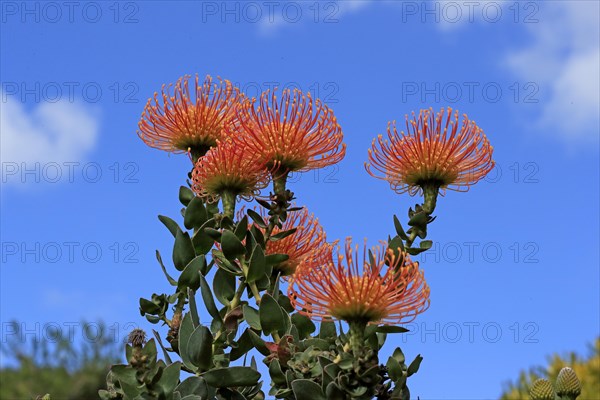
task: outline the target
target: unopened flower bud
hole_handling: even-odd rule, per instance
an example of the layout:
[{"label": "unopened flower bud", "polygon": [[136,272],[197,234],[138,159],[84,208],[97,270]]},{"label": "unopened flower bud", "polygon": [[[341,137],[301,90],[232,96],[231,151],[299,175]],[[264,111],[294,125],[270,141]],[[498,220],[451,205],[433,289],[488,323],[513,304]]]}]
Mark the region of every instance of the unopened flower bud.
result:
[{"label": "unopened flower bud", "polygon": [[557,378],[556,383],[556,391],[559,396],[565,396],[575,398],[581,394],[581,384],[573,369],[566,367],[561,369]]},{"label": "unopened flower bud", "polygon": [[554,400],[555,396],[555,393],[551,383],[545,379],[537,379],[533,384],[530,390],[530,396],[532,400]]}]

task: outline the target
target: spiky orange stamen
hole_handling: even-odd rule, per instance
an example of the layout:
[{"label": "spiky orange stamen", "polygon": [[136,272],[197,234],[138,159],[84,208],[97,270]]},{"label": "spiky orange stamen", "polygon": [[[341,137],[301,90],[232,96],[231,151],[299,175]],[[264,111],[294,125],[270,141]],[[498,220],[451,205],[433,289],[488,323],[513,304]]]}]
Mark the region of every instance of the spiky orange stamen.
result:
[{"label": "spiky orange stamen", "polygon": [[301,91],[285,89],[278,100],[276,90],[263,92],[255,108],[256,99],[248,100],[237,109],[235,121],[226,125],[226,131],[231,137],[245,141],[255,154],[265,162],[271,170],[277,169],[282,172],[306,171],[331,165],[340,161],[345,156],[345,144],[342,143],[343,137],[342,131],[332,110],[318,99],[314,101],[308,92],[305,96]]},{"label": "spiky orange stamen", "polygon": [[[374,177],[388,181],[393,190],[399,193],[409,192],[412,196],[428,185],[444,189],[466,191],[492,170],[495,164],[492,158],[493,149],[482,130],[465,115],[459,129],[459,112],[455,111],[453,120],[452,109],[448,108],[446,113],[443,107],[437,115],[430,109],[420,111],[418,117],[413,112],[411,121],[406,115],[407,132],[397,133],[395,122],[388,123],[388,140],[383,139],[381,135],[374,139],[369,154],[369,163],[364,164],[367,170]],[[371,168],[381,173],[379,177]]]},{"label": "spiky orange stamen", "polygon": [[395,324],[410,322],[429,307],[429,288],[417,263],[411,261],[407,254],[396,258],[392,250],[387,251],[382,247],[375,247],[372,252],[376,255],[373,260],[367,261],[367,253],[365,248],[362,263],[358,262],[358,246],[352,249],[351,239],[346,239],[345,255],[341,254],[338,246],[337,264],[331,251],[325,259],[308,258],[299,266],[290,283],[288,294],[291,302],[299,312],[313,319],[321,320],[333,317],[349,322]]},{"label": "spiky orange stamen", "polygon": [[214,201],[226,191],[234,195],[243,197],[248,199],[258,194],[260,190],[267,186],[269,182],[268,170],[252,156],[244,146],[239,143],[235,143],[229,140],[223,142],[217,140],[218,146],[211,148],[205,155],[197,161],[192,172],[193,189],[198,195],[206,198],[210,201]]},{"label": "spiky orange stamen", "polygon": [[214,83],[209,75],[201,85],[197,74],[195,78],[193,92],[189,88],[190,75],[186,75],[178,80],[174,85],[163,85],[160,100],[158,93],[148,100],[139,123],[138,135],[147,145],[166,151],[179,153],[191,150],[203,154],[211,147],[216,145],[216,141],[223,137],[223,124],[232,117],[234,108],[244,97],[229,81],[218,78],[219,83]]},{"label": "spiky orange stamen", "polygon": [[[293,274],[300,263],[307,257],[318,257],[320,253],[327,250],[326,245],[326,236],[324,231],[318,220],[313,214],[309,214],[308,209],[304,208],[302,210],[290,212],[287,217],[281,228],[275,226],[272,235],[295,228],[298,229],[291,235],[276,241],[269,240],[266,244],[266,254],[286,254],[290,258],[275,267],[282,272],[282,276],[288,276]],[[264,211],[261,208],[261,215],[265,217]]]}]

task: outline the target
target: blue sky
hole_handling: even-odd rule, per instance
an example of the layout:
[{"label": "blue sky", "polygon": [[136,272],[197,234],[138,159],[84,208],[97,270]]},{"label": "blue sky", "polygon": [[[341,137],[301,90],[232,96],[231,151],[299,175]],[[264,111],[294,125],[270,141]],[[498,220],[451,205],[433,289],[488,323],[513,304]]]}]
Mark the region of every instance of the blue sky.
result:
[{"label": "blue sky", "polygon": [[[184,74],[218,75],[235,82],[251,96],[274,85],[311,91],[332,106],[344,131],[348,155],[337,167],[296,177],[291,185],[301,202],[319,217],[331,240],[351,236],[374,244],[393,232],[392,213],[404,218],[408,207],[419,200],[393,193],[385,183],[371,178],[362,168],[373,136],[385,132],[387,120],[403,120],[405,114],[421,108],[451,106],[465,112],[483,128],[495,148],[496,170],[467,193],[449,192],[439,203],[429,237],[437,244],[421,261],[431,290],[432,307],[411,325],[411,334],[388,339],[387,351],[400,344],[408,358],[424,354],[420,372],[409,380],[412,393],[423,399],[485,399],[499,396],[503,382],[516,377],[519,370],[543,362],[549,353],[581,350],[599,334],[599,82],[598,3],[573,1],[529,2],[379,2],[371,1],[315,2],[144,2],[2,3],[1,111],[2,133],[1,233],[2,237],[1,298],[2,341],[10,334],[6,322],[18,318],[30,332],[24,339],[43,334],[48,324],[60,325],[65,333],[81,318],[106,321],[120,340],[134,326],[148,327],[137,311],[137,298],[169,290],[153,254],[157,248],[169,259],[172,239],[155,215],[178,215],[177,191],[190,165],[186,156],[174,156],[146,147],[136,135],[137,122],[148,96]],[[75,337],[85,341],[76,325]]]}]

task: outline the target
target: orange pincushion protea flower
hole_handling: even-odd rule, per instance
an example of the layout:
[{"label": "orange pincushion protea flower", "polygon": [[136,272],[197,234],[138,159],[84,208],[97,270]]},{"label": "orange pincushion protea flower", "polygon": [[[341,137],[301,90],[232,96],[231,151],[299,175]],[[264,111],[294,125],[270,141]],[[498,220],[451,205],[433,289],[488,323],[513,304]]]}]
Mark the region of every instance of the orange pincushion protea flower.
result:
[{"label": "orange pincushion protea flower", "polygon": [[[326,236],[324,231],[318,220],[313,214],[309,214],[307,208],[289,213],[286,221],[282,224],[282,228],[275,227],[272,233],[274,235],[280,232],[296,228],[297,230],[291,235],[276,241],[269,240],[266,244],[266,254],[285,254],[289,256],[289,259],[274,267],[280,270],[283,276],[288,276],[293,274],[300,263],[307,257],[319,257],[319,253],[322,253],[328,250],[326,246]],[[261,208],[261,215],[264,217],[264,213]]]},{"label": "orange pincushion protea flower", "polygon": [[162,102],[157,93],[147,102],[140,121],[138,134],[143,141],[150,146],[171,152],[186,152],[190,150],[194,153],[202,155],[211,147],[216,145],[216,141],[222,137],[223,124],[232,116],[234,108],[243,97],[235,87],[228,81],[219,79],[219,83],[214,83],[209,75],[201,85],[196,74],[193,90],[189,89],[189,74],[176,81],[171,95],[172,85],[162,87]]},{"label": "orange pincushion protea flower", "polygon": [[[388,181],[393,189],[398,193],[409,192],[412,196],[427,186],[460,191],[465,191],[484,177],[495,166],[492,157],[493,149],[482,130],[464,114],[460,128],[458,110],[452,116],[452,109],[448,108],[446,113],[443,107],[440,112],[435,115],[432,109],[421,110],[417,118],[414,113],[411,120],[406,116],[407,133],[398,133],[394,122],[388,125],[388,140],[384,140],[381,135],[373,140],[372,149],[369,149],[369,163],[364,164],[367,170],[374,177]],[[384,175],[378,176],[372,171],[371,167]]]},{"label": "orange pincushion protea flower", "polygon": [[299,266],[291,281],[288,292],[291,302],[299,312],[317,320],[321,320],[333,317],[349,322],[395,324],[410,322],[429,307],[429,288],[417,263],[411,261],[407,255],[396,257],[391,249],[386,251],[383,247],[375,247],[373,253],[377,254],[372,261],[367,261],[366,248],[361,264],[358,260],[358,250],[356,246],[354,257],[351,240],[347,239],[345,247],[345,256],[341,254],[338,246],[337,263],[331,253],[324,259],[308,258]]},{"label": "orange pincushion protea flower", "polygon": [[207,198],[212,201],[226,192],[234,195],[249,198],[255,195],[269,183],[268,173],[264,165],[260,163],[250,154],[246,148],[238,143],[227,140],[223,142],[218,141],[218,146],[210,149],[205,156],[197,161],[192,172],[193,189],[199,196]]},{"label": "orange pincushion protea flower", "polygon": [[325,167],[339,162],[345,156],[345,144],[342,143],[343,137],[342,131],[332,110],[318,100],[314,101],[308,92],[305,96],[297,88],[292,91],[285,89],[278,100],[275,91],[265,91],[261,95],[256,108],[255,105],[256,99],[248,100],[237,109],[235,121],[226,125],[226,131],[232,137],[246,142],[251,149],[272,170],[276,169],[282,172],[303,171]]}]

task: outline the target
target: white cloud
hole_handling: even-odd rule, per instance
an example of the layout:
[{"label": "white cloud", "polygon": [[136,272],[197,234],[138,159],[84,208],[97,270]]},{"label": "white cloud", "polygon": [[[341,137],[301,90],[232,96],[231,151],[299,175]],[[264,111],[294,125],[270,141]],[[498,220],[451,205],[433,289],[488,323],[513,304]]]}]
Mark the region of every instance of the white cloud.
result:
[{"label": "white cloud", "polygon": [[[25,106],[15,98],[0,91],[1,102],[0,107],[0,156],[3,167],[10,163],[15,164],[21,169],[23,164],[29,168],[36,163],[51,163],[78,162],[83,160],[95,146],[99,125],[99,119],[97,111],[81,103],[62,100],[55,102],[42,102],[30,111],[26,110]],[[2,179],[3,182],[21,182],[17,175],[15,179]]]},{"label": "white cloud", "polygon": [[398,14],[398,19],[401,23],[414,22],[435,25],[437,29],[446,31],[458,28],[466,25],[484,22],[493,23],[510,18],[510,12],[507,8],[508,0],[460,1],[448,0],[410,1],[382,0],[337,0],[319,3],[309,2],[292,2],[293,6],[288,5],[270,12],[263,11],[259,26],[263,33],[269,34],[286,25],[293,26],[302,23],[330,23],[339,21],[342,17],[362,11],[371,6],[385,6],[389,8],[393,8],[392,12]]},{"label": "white cloud", "polygon": [[[298,24],[307,23],[333,23],[338,21],[343,16],[356,12],[376,3],[376,0],[339,0],[319,3],[305,1],[293,2],[293,8],[289,4],[281,8],[276,9],[271,13],[263,12],[263,18],[259,21],[259,26],[263,34],[270,34],[287,25],[293,26]],[[379,0],[378,3],[390,3],[390,1],[384,0]]]},{"label": "white cloud", "polygon": [[600,22],[598,18],[600,3],[584,1],[554,1],[544,3],[539,18],[540,22],[529,26],[531,37],[530,44],[508,54],[506,61],[509,68],[521,79],[538,83],[542,91],[548,93],[541,101],[542,108],[537,123],[541,129],[562,135],[568,139],[574,139],[586,142],[598,140],[600,120]]}]

